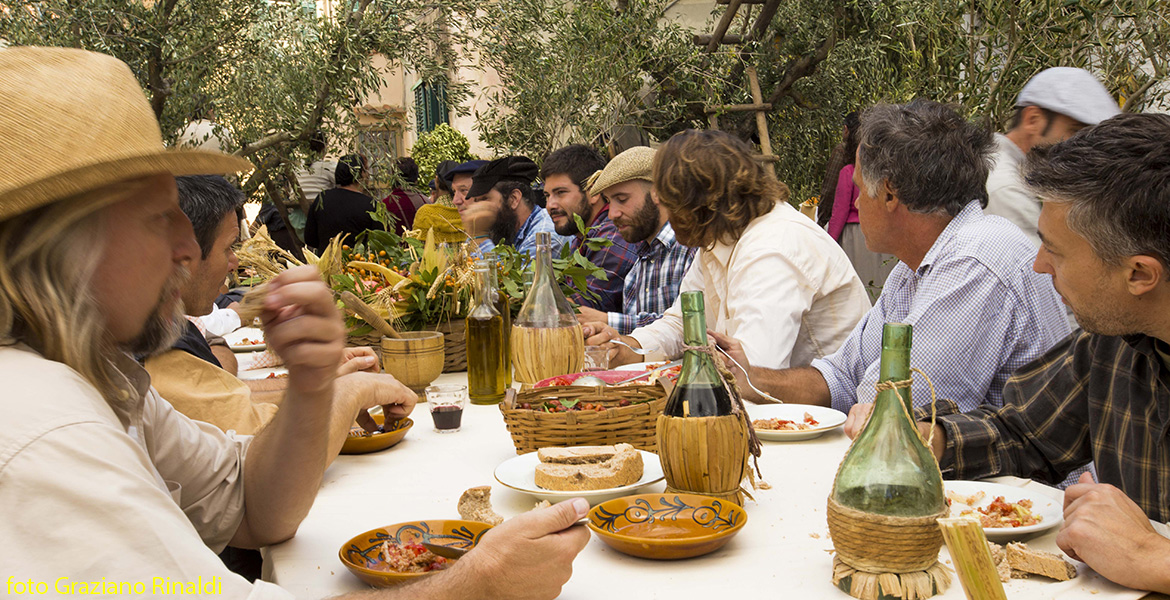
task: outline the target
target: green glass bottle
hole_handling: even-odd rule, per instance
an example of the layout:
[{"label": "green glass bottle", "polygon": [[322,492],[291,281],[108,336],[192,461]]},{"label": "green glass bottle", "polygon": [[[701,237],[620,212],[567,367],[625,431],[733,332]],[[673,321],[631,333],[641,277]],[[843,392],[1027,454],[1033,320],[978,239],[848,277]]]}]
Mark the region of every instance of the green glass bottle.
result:
[{"label": "green glass bottle", "polygon": [[493,404],[502,401],[505,391],[506,341],[502,317],[496,308],[488,262],[480,260],[474,266],[475,285],[474,304],[465,321],[467,353],[468,387],[469,398],[473,404]]},{"label": "green glass bottle", "polygon": [[[684,354],[681,372],[664,408],[664,414],[673,417],[707,417],[729,415],[732,411],[732,402],[710,354],[696,350],[687,349]],[[703,292],[699,291],[681,293],[680,302],[683,313],[685,344],[694,347],[703,347],[707,345],[707,333]]]},{"label": "green glass bottle", "polygon": [[[900,517],[923,517],[938,514],[946,507],[941,474],[933,455],[920,438],[916,426],[908,416],[913,414],[910,387],[879,391],[869,422],[851,446],[839,469],[834,489],[834,497],[839,504],[865,512]],[[883,330],[879,377],[881,382],[909,380],[910,376],[910,355],[912,328],[909,324],[887,323]],[[899,401],[898,392],[902,394],[905,404]]]}]

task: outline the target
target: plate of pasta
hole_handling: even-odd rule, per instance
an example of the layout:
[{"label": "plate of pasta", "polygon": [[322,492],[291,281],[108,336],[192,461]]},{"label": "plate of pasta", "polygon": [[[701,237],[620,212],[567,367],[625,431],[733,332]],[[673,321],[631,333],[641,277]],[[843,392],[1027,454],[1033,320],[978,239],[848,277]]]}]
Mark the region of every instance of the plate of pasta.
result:
[{"label": "plate of pasta", "polygon": [[1060,502],[1032,490],[992,482],[955,480],[943,482],[951,516],[973,516],[980,520],[987,538],[992,541],[1012,540],[1056,527],[1062,522],[1063,508]]}]

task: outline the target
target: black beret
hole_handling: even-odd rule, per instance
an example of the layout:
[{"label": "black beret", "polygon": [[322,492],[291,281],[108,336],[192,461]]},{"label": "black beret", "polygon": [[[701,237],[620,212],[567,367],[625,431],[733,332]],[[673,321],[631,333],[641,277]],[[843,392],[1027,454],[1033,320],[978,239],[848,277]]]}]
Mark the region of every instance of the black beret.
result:
[{"label": "black beret", "polygon": [[486,194],[500,181],[517,181],[530,185],[538,177],[539,170],[536,164],[526,156],[508,156],[491,161],[474,172],[472,185],[467,195],[472,198]]}]

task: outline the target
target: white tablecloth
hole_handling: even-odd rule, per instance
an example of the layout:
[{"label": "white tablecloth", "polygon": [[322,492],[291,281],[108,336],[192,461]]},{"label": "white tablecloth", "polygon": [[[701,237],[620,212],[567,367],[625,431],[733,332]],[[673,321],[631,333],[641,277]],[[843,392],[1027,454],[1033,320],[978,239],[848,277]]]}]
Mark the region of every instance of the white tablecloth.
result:
[{"label": "white tablecloth", "polygon": [[[836,469],[850,442],[839,430],[816,439],[794,443],[765,443],[760,465],[772,489],[754,491],[756,502],[747,501],[748,523],[728,545],[711,555],[679,561],[650,561],[621,554],[594,537],[575,560],[573,577],[563,589],[563,599],[634,598],[703,599],[763,594],[768,597],[845,600],[850,598],[831,584],[831,548],[825,517],[825,505]],[[425,403],[412,414],[415,424],[403,442],[388,450],[368,455],[339,457],[328,470],[316,502],[293,539],[265,550],[265,577],[302,598],[321,598],[368,588],[345,569],[337,554],[345,541],[361,532],[402,521],[457,518],[456,501],[468,487],[492,484],[495,510],[506,517],[532,509],[535,499],[500,485],[492,476],[496,465],[516,454],[497,406],[470,406],[464,411],[462,432],[435,434]],[[1005,585],[1010,599],[1089,599],[1140,598],[1144,594],[1113,585],[1081,564],[1078,578],[1058,584],[1043,578],[1015,580]],[[1059,498],[1061,491],[1015,478],[1000,478],[999,482],[1020,485]],[[1058,552],[1052,533],[1028,541],[1032,547]],[[957,578],[942,598],[959,600],[965,597]],[[443,375],[437,383],[465,382],[465,373]],[[662,492],[660,483],[645,492]],[[950,564],[944,546],[942,560]]]}]

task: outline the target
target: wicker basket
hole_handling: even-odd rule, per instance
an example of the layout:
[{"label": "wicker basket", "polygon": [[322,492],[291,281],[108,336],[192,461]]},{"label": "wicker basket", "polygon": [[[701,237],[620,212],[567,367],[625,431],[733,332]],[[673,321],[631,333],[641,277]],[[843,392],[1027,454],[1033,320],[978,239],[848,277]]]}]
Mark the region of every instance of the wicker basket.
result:
[{"label": "wicker basket", "polygon": [[[551,386],[520,392],[509,390],[500,408],[518,454],[524,454],[545,447],[558,447],[628,443],[639,449],[657,452],[656,421],[666,403],[667,391],[659,383],[651,386],[634,386],[614,388],[594,388],[575,386]],[[577,401],[582,404],[591,403],[603,405],[605,410],[585,410],[550,413],[540,410],[518,408],[525,402],[535,406],[551,400]],[[623,399],[631,403],[627,406],[621,406]]]},{"label": "wicker basket", "polygon": [[426,327],[427,330],[443,332],[444,336],[445,350],[444,373],[467,371],[467,357],[465,319],[460,319]]}]

